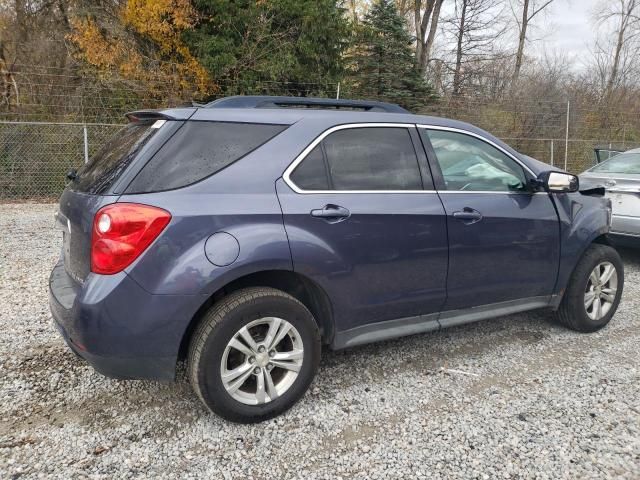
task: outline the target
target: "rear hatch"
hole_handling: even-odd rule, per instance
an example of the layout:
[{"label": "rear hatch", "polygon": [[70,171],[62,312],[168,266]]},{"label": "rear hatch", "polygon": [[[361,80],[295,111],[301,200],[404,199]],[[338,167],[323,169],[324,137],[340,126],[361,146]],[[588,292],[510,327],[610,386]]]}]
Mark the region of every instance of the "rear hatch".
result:
[{"label": "rear hatch", "polygon": [[105,205],[116,202],[123,188],[122,182],[136,173],[141,167],[140,163],[144,164],[178,127],[183,122],[176,122],[155,118],[146,118],[142,120],[135,119],[121,130],[109,141],[83,166],[79,169],[74,179],[68,184],[61,197],[55,223],[57,228],[62,232],[63,242],[62,258],[67,273],[77,282],[82,283],[90,271],[90,253],[93,222],[96,212]]}]

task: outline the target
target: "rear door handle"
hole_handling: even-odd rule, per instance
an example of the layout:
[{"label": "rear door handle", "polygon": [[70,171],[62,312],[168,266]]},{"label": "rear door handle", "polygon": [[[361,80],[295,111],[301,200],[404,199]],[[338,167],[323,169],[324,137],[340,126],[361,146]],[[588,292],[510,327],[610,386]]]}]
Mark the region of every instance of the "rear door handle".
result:
[{"label": "rear door handle", "polygon": [[347,219],[350,215],[350,211],[342,206],[331,204],[327,204],[321,209],[317,209],[311,210],[310,214],[312,217],[321,218],[330,223],[337,223]]},{"label": "rear door handle", "polygon": [[472,224],[480,221],[483,217],[481,213],[476,210],[469,207],[465,207],[462,211],[453,212],[453,217],[456,219],[461,221],[466,224]]}]

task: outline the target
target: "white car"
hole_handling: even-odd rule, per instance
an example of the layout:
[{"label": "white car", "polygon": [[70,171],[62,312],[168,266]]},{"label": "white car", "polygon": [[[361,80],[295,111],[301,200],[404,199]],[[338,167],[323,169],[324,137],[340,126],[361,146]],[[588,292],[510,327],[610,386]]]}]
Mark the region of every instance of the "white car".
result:
[{"label": "white car", "polygon": [[612,217],[611,236],[615,242],[636,246],[640,246],[640,147],[615,155],[582,173],[579,177],[581,188],[585,188],[601,186],[605,188],[607,197],[611,199],[612,205]]}]

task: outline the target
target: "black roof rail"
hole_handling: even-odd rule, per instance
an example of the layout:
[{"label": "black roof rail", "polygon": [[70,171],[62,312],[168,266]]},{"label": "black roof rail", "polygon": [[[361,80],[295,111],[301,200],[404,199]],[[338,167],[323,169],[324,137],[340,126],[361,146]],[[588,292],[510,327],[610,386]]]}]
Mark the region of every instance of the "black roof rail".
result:
[{"label": "black roof rail", "polygon": [[205,105],[204,108],[314,108],[357,110],[363,111],[397,113],[411,113],[398,105],[384,102],[359,100],[321,98],[307,97],[269,96],[231,96],[216,100]]}]

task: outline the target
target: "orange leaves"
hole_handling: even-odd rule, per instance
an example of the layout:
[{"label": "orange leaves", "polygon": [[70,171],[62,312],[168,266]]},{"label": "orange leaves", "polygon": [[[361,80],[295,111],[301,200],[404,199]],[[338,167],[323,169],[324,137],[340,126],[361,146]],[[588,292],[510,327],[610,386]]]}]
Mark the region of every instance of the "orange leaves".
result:
[{"label": "orange leaves", "polygon": [[116,73],[128,80],[133,80],[150,90],[156,89],[159,84],[170,86],[191,96],[195,94],[205,94],[215,91],[217,87],[208,74],[182,41],[181,36],[183,31],[193,26],[198,17],[189,0],[129,0],[120,7],[116,18],[94,17],[82,17],[72,19],[72,32],[68,37],[78,50],[78,56],[89,64],[106,74]]},{"label": "orange leaves", "polygon": [[163,52],[168,53],[184,49],[180,36],[181,32],[193,26],[196,14],[189,0],[128,0],[122,9],[121,17],[124,24],[132,28],[138,33],[146,36],[155,42]]}]

